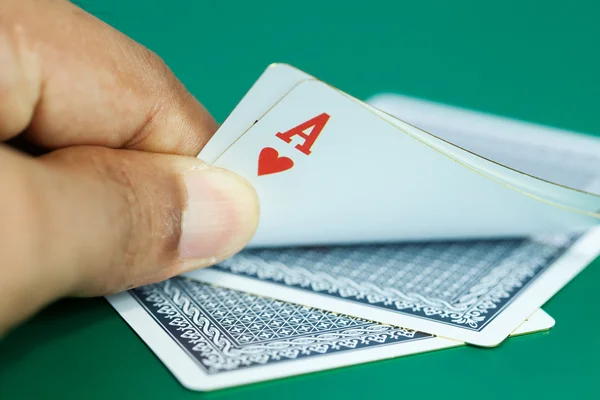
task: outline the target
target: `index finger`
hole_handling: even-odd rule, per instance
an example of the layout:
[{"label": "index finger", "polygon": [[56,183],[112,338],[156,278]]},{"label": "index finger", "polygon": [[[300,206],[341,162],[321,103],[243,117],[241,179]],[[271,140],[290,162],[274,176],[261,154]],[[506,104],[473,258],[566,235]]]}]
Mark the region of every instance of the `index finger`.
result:
[{"label": "index finger", "polygon": [[77,145],[93,145],[195,156],[216,130],[217,124],[207,111],[183,86],[159,57],[144,47],[67,1],[31,0],[0,0],[0,57],[3,61],[3,72],[0,76],[0,141],[22,133],[35,144],[51,149]]}]

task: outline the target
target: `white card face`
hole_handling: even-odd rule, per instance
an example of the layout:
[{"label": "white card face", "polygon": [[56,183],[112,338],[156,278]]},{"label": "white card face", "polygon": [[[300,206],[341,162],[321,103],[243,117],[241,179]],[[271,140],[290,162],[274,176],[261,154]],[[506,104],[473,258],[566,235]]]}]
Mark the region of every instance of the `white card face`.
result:
[{"label": "white card face", "polygon": [[600,254],[600,227],[582,236],[561,235],[527,239],[483,240],[474,241],[415,243],[381,245],[247,250],[211,268],[190,272],[186,276],[198,280],[275,298],[327,309],[398,326],[403,326],[447,338],[487,347],[498,345],[530,315],[541,306]]},{"label": "white card face", "polygon": [[[192,390],[206,391],[378,360],[458,346],[463,343],[434,337],[426,334],[290,303],[259,297],[182,278],[172,279],[108,297],[110,303],[183,385]],[[553,319],[539,309],[514,334],[523,334],[552,328]]]},{"label": "white card face", "polygon": [[488,171],[453,158],[411,136],[360,103],[319,81],[307,80],[297,85],[215,160],[214,164],[231,170],[245,177],[257,188],[261,202],[261,221],[251,246],[279,246],[427,240],[511,237],[582,229],[595,225],[599,219],[541,201],[521,190],[522,182],[511,181],[510,185],[496,177],[492,169],[501,167],[488,165]]}]

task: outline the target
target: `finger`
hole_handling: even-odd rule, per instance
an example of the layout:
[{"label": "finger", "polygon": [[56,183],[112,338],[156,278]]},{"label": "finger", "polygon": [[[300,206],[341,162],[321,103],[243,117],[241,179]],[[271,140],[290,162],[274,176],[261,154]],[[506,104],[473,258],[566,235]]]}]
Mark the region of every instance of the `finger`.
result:
[{"label": "finger", "polygon": [[0,199],[0,328],[2,332],[56,297],[67,295],[100,295],[162,280],[189,270],[213,264],[238,252],[252,236],[258,220],[258,204],[255,192],[248,183],[232,173],[203,164],[194,158],[97,147],[75,147],[57,151],[37,159],[29,158],[0,146],[0,186],[3,190]]},{"label": "finger", "polygon": [[12,137],[25,130],[27,138],[38,145],[53,149],[76,145],[98,145],[195,156],[216,130],[216,123],[210,115],[188,92],[159,57],[114,29],[65,0],[0,0],[0,58],[3,62],[0,77],[0,140]]}]

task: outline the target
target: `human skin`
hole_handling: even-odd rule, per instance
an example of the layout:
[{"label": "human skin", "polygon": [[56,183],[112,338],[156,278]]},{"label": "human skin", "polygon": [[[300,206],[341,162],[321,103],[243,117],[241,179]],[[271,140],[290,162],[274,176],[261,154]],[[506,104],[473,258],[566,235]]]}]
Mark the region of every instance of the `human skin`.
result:
[{"label": "human skin", "polygon": [[[230,172],[210,166],[195,158],[216,130],[217,124],[207,111],[185,88],[157,55],[65,0],[0,0],[0,336],[55,299],[67,296],[97,296],[163,280],[186,271],[211,265],[239,251],[253,235],[258,221],[259,207],[255,191],[246,181]],[[1,142],[27,142],[44,153],[36,157]]]}]

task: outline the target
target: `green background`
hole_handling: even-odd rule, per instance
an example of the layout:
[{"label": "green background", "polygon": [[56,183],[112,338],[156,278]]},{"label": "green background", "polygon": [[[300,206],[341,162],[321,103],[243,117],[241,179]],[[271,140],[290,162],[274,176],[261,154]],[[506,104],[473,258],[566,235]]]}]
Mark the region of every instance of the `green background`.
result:
[{"label": "green background", "polygon": [[[501,2],[461,1],[317,1],[122,0],[86,0],[77,3],[161,55],[190,90],[222,121],[266,66],[273,62],[288,62],[362,99],[381,91],[397,92],[600,135],[599,100],[600,91],[599,8],[594,1],[505,1]],[[192,398],[226,399],[311,398],[439,397],[534,398],[597,398],[600,375],[600,351],[597,288],[600,281],[600,261],[595,262],[543,307],[558,321],[551,332],[510,339],[496,349],[460,348],[343,368],[210,393],[198,393],[185,390],[103,299],[69,300],[53,305],[0,342],[0,399],[30,399],[55,398],[92,399],[125,397],[174,400]]]}]

